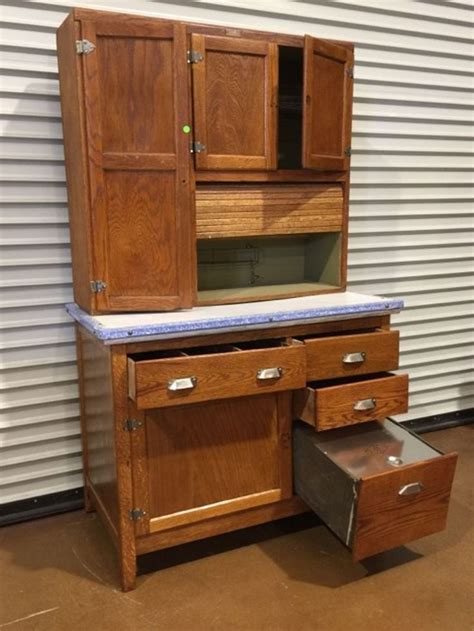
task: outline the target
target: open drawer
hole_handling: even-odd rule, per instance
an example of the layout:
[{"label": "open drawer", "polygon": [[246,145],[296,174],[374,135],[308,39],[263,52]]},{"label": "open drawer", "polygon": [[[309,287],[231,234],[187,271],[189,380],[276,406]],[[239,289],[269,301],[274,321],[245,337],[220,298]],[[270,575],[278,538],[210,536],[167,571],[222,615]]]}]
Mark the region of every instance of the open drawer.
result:
[{"label": "open drawer", "polygon": [[387,419],[317,434],[307,423],[295,422],[293,432],[293,459],[295,491],[318,515],[341,540],[352,549],[354,560],[358,560],[442,530],[445,526],[457,454],[444,455],[395,422]]},{"label": "open drawer", "polygon": [[365,332],[332,336],[322,336],[316,337],[306,336],[301,338],[306,347],[307,367],[307,381],[312,381],[388,371],[397,369],[399,361],[399,332],[395,330],[391,331],[378,329],[368,333]]},{"label": "open drawer", "polygon": [[154,408],[212,400],[230,398],[296,389],[305,386],[305,358],[304,345],[297,341],[273,340],[265,340],[254,342],[244,342],[237,345],[218,345],[210,347],[199,347],[175,351],[164,351],[148,354],[131,355],[128,359],[129,395],[139,409]]},{"label": "open drawer", "polygon": [[293,416],[313,426],[319,431],[375,420],[390,415],[405,413],[408,408],[408,374],[396,375],[389,373],[383,373],[369,376],[355,378],[344,378],[327,382],[315,382],[307,384],[304,389],[296,391],[293,396]]}]

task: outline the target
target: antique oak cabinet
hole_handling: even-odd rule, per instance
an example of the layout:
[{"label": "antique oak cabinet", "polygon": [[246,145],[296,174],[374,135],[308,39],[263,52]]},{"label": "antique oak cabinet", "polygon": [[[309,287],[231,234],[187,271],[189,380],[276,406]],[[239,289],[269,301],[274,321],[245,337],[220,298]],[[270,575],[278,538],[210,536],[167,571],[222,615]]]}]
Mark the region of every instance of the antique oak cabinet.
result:
[{"label": "antique oak cabinet", "polygon": [[134,588],[137,555],[313,509],[352,551],[355,561],[444,528],[456,455],[443,455],[385,417],[407,412],[408,376],[392,372],[398,369],[399,335],[390,325],[390,315],[402,308],[402,301],[346,293],[347,221],[354,47],[348,43],[75,9],[57,31],[70,217],[75,302],[67,308],[77,325],[86,509],[98,511],[119,551],[123,589]]}]

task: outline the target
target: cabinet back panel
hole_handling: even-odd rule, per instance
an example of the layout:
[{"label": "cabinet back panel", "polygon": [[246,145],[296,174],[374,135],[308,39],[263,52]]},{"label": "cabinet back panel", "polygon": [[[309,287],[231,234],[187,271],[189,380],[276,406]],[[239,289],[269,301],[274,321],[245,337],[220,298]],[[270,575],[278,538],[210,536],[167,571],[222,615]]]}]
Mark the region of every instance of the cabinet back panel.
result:
[{"label": "cabinet back panel", "polygon": [[196,191],[196,209],[197,239],[261,235],[305,234],[319,232],[333,232],[342,230],[343,218],[343,190],[341,185],[317,185],[311,184],[289,185],[282,184],[228,185],[199,185]]},{"label": "cabinet back panel", "polygon": [[277,395],[270,394],[215,402],[189,407],[181,407],[149,411],[146,416],[150,517],[156,517],[278,488],[280,484],[279,441],[279,427]]},{"label": "cabinet back panel", "polygon": [[[105,171],[105,178],[107,209],[107,244],[109,255],[109,266],[113,267],[113,273],[109,274],[109,294],[114,295],[143,296],[154,292],[163,295],[176,295],[178,291],[175,212],[175,177],[173,172],[121,171]],[[136,244],[140,244],[137,251]]]},{"label": "cabinet back panel", "polygon": [[123,37],[98,37],[97,41],[101,89],[103,151],[108,152],[151,153],[175,153],[173,69],[173,44],[171,39],[155,39]]}]

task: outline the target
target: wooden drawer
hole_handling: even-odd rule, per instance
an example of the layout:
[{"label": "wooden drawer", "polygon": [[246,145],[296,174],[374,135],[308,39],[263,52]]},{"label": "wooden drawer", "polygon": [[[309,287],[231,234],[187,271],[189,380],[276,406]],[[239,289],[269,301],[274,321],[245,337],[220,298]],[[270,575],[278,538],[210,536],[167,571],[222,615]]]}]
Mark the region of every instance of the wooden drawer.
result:
[{"label": "wooden drawer", "polygon": [[440,531],[445,527],[451,488],[457,458],[457,454],[444,455],[395,422],[387,419],[317,434],[307,423],[295,422],[293,433],[293,462],[295,491],[352,551],[355,561],[407,543],[418,538]]},{"label": "wooden drawer", "polygon": [[190,349],[179,352],[164,352],[151,358],[130,357],[128,361],[129,381],[129,395],[140,409],[170,406],[211,400],[289,390],[300,388],[305,385],[305,358],[304,345],[296,341],[290,344],[272,340],[253,343],[247,342],[234,346],[219,346]]},{"label": "wooden drawer", "polygon": [[307,373],[307,380],[311,381],[388,371],[397,369],[399,360],[399,331],[393,331],[378,330],[368,333],[356,333],[349,335],[318,337],[313,338],[309,337],[303,338],[306,349]]},{"label": "wooden drawer", "polygon": [[405,413],[408,409],[408,375],[395,375],[389,373],[359,378],[355,380],[349,378],[326,382],[309,383],[306,388],[295,392],[293,398],[293,416],[315,427],[318,431],[375,420],[391,415]]}]

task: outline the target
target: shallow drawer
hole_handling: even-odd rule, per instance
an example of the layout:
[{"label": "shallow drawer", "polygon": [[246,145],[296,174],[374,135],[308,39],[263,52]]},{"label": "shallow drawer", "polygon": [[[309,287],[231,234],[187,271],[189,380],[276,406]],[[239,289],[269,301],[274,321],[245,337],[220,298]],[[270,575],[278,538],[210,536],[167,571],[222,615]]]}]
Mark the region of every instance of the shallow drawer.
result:
[{"label": "shallow drawer", "polygon": [[295,392],[293,398],[293,412],[294,418],[298,418],[315,427],[318,431],[375,420],[391,415],[405,413],[408,409],[408,375],[395,375],[388,373],[367,377],[343,379],[326,382],[309,383],[304,389]]},{"label": "shallow drawer", "polygon": [[287,345],[282,342],[272,340],[258,343],[243,343],[236,346],[220,346],[195,348],[177,352],[162,352],[150,357],[131,356],[128,361],[129,381],[129,395],[141,409],[178,405],[188,403],[258,394],[301,388],[305,383],[305,354],[303,344],[297,342]]},{"label": "shallow drawer", "polygon": [[317,434],[307,423],[295,422],[293,433],[294,482],[296,492],[352,551],[354,560],[358,560],[444,529],[457,454],[444,455],[393,421],[387,419]]},{"label": "shallow drawer", "polygon": [[304,338],[307,355],[307,381],[329,379],[347,376],[358,375],[394,370],[398,368],[399,354],[399,331],[392,331],[378,330],[370,333],[357,333],[350,335],[345,335],[309,338]]}]

